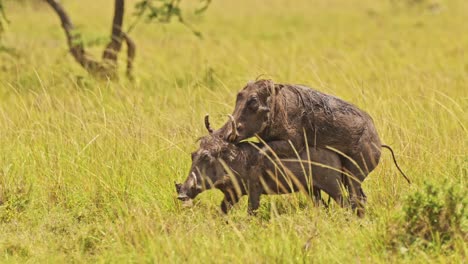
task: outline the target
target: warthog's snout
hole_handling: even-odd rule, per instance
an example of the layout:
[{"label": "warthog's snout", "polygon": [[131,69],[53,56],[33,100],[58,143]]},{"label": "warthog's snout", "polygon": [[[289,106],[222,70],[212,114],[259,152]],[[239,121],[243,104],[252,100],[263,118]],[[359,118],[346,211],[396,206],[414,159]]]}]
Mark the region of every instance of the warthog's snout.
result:
[{"label": "warthog's snout", "polygon": [[182,201],[186,201],[190,199],[185,192],[182,192],[182,184],[178,183],[176,183],[174,182],[176,190],[178,194],[177,199],[181,200]]},{"label": "warthog's snout", "polygon": [[185,201],[183,202],[190,200],[190,198],[184,193],[182,193],[178,195],[177,198],[178,199],[181,201]]}]

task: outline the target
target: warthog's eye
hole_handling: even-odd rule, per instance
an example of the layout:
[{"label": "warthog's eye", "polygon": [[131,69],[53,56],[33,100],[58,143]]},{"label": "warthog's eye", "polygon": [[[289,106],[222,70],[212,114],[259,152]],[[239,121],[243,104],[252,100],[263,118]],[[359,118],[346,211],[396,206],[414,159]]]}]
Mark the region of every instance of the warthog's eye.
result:
[{"label": "warthog's eye", "polygon": [[212,158],[209,152],[203,151],[200,155],[200,160],[205,161],[211,161],[212,159]]},{"label": "warthog's eye", "polygon": [[259,106],[257,97],[252,97],[250,98],[249,98],[247,102],[247,106],[251,109],[255,111],[256,110],[258,109],[258,105]]}]

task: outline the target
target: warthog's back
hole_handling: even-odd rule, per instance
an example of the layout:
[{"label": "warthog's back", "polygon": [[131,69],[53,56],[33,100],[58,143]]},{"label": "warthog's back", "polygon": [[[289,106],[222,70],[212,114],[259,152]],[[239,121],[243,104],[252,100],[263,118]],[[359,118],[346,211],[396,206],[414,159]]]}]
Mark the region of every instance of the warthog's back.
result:
[{"label": "warthog's back", "polygon": [[281,94],[286,97],[294,97],[296,100],[285,100],[289,105],[285,108],[292,112],[299,113],[291,109],[300,109],[301,116],[293,116],[289,115],[289,119],[296,119],[292,125],[305,128],[310,145],[322,147],[330,146],[346,153],[362,149],[359,142],[362,136],[374,141],[373,143],[380,145],[380,140],[375,129],[372,119],[368,114],[354,105],[331,95],[325,94],[307,87],[299,85],[291,85],[281,89]]}]

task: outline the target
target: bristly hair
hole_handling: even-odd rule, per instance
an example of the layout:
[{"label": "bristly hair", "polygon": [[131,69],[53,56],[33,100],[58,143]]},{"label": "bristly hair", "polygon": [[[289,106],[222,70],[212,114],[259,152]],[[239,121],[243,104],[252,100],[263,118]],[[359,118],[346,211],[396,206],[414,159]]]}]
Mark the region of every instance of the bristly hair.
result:
[{"label": "bristly hair", "polygon": [[290,129],[289,124],[288,118],[288,114],[286,108],[286,104],[284,94],[280,92],[286,88],[290,88],[287,85],[274,83],[272,79],[262,79],[255,82],[255,84],[259,87],[265,86],[265,90],[270,89],[269,108],[270,106],[271,113],[269,117],[269,125],[272,126],[276,125],[270,122],[274,119],[278,121],[276,123],[286,127],[286,129]]},{"label": "bristly hair", "polygon": [[199,138],[200,144],[200,149],[209,151],[209,153],[218,158],[221,158],[228,161],[233,161],[236,157],[238,153],[237,148],[234,144],[228,142],[219,136],[215,135],[208,135]]}]

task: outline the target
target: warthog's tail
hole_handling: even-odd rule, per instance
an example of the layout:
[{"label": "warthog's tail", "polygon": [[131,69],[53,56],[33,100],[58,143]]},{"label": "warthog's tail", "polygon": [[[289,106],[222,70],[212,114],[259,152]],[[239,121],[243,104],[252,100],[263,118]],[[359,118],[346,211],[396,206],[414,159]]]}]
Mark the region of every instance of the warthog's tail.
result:
[{"label": "warthog's tail", "polygon": [[396,166],[399,171],[407,181],[410,185],[411,183],[411,181],[409,179],[403,172],[397,163],[394,153],[391,147],[387,145],[380,145],[384,148],[388,148],[386,149],[390,150],[391,154],[392,154],[393,160]]}]

